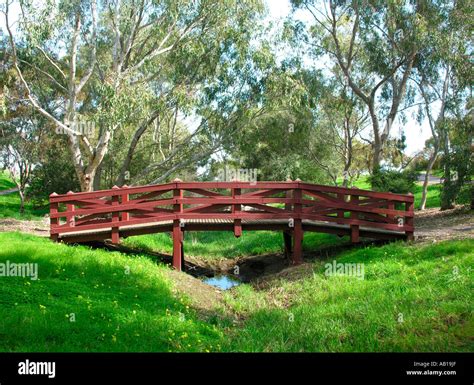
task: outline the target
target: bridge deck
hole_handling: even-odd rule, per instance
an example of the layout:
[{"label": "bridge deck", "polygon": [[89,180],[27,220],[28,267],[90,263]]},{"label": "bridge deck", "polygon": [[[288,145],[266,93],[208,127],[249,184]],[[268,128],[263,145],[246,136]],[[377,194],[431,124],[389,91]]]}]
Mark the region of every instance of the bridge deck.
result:
[{"label": "bridge deck", "polygon": [[[190,220],[182,220],[183,225],[182,231],[234,231],[234,221],[230,219],[192,219]],[[122,239],[130,236],[164,232],[171,232],[173,227],[173,220],[160,221],[150,224],[145,224],[125,226],[120,227],[119,232]],[[96,240],[101,240],[110,239],[112,227],[108,227],[96,230],[82,230],[65,233],[59,235],[59,239],[68,243],[75,243]],[[304,231],[308,231],[328,233],[340,235],[350,235],[350,225],[337,224],[321,221],[303,220],[302,223]],[[291,230],[287,220],[270,219],[266,220],[247,220],[243,219],[242,224],[242,230],[281,230],[279,231]],[[362,226],[359,229],[361,237],[373,238],[377,238],[377,233],[382,238],[394,238],[404,239],[406,233]]]},{"label": "bridge deck", "polygon": [[186,182],[177,181],[163,185],[118,188],[87,193],[52,194],[50,198],[51,236],[52,240],[73,243],[110,239],[117,244],[123,237],[169,231],[173,236],[173,265],[179,271],[183,265],[183,233],[187,231],[233,231],[236,237],[240,237],[245,230],[264,230],[283,231],[285,251],[294,263],[302,263],[302,239],[305,231],[319,232],[350,236],[352,242],[357,243],[360,237],[383,239],[412,239],[414,230],[413,223],[413,196],[310,184],[301,182]]}]

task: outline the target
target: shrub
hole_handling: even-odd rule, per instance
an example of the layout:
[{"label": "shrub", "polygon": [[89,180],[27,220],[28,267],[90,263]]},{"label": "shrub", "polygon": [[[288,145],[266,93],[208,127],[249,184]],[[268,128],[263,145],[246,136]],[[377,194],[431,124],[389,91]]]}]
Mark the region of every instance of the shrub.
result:
[{"label": "shrub", "polygon": [[380,169],[370,175],[368,179],[370,183],[373,190],[378,191],[390,192],[397,193],[406,194],[414,191],[415,186],[415,182],[417,179],[417,175],[416,171],[404,171],[388,170]]}]

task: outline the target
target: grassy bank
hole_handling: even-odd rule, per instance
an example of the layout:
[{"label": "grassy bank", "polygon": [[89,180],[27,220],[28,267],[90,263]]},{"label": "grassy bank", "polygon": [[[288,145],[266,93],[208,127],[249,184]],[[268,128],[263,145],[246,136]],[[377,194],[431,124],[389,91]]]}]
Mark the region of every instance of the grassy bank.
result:
[{"label": "grassy bank", "polygon": [[414,351],[473,351],[473,280],[471,268],[474,261],[474,241],[450,241],[426,246],[397,244],[353,250],[336,257],[339,263],[364,263],[364,278],[326,276],[324,262],[316,261],[292,270],[294,274],[270,281],[260,291],[249,285],[242,285],[224,294],[225,307],[203,314],[193,307],[191,298],[177,291],[176,284],[187,275],[174,273],[167,267],[156,263],[143,256],[130,257],[116,253],[58,244],[33,236],[16,233],[1,233],[0,262],[37,263],[39,267],[39,280],[17,277],[0,277],[0,351]]},{"label": "grassy bank", "polygon": [[[236,238],[232,232],[226,231],[214,231],[212,232],[187,232],[185,235],[185,255],[217,259],[222,258],[232,258],[251,255],[261,255],[279,253],[283,251],[283,240],[281,232],[263,231],[245,231],[241,238]],[[122,242],[127,246],[143,250],[171,254],[173,248],[171,235],[167,233],[161,233],[127,238]],[[320,247],[324,246],[340,244],[348,239],[348,237],[340,238],[334,235],[308,232],[304,236],[303,249],[306,251],[314,250]]]}]

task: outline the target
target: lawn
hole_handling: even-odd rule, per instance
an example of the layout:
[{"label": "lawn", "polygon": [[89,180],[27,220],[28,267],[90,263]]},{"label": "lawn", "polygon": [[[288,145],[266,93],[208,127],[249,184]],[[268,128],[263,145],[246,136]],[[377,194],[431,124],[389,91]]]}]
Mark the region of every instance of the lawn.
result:
[{"label": "lawn", "polygon": [[0,277],[0,351],[7,351],[472,351],[474,330],[473,317],[473,284],[474,242],[469,240],[442,242],[430,245],[408,245],[401,242],[379,247],[360,248],[345,252],[337,257],[337,263],[364,263],[364,279],[345,276],[326,276],[324,263],[332,261],[315,261],[295,269],[296,279],[290,275],[268,282],[268,287],[259,290],[246,283],[224,294],[225,306],[203,314],[193,307],[191,298],[177,292],[175,285],[185,273],[172,273],[169,267],[154,262],[144,256],[126,256],[118,253],[52,243],[48,240],[18,233],[1,233],[0,262],[38,263],[39,279]]}]

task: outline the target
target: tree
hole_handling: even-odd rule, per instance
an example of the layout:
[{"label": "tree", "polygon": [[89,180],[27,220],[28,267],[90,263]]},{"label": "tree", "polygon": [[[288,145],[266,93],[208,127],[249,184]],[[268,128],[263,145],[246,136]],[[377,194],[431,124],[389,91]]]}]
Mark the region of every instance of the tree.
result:
[{"label": "tree", "polygon": [[429,32],[425,37],[423,47],[420,49],[412,79],[417,85],[421,100],[418,118],[420,122],[424,119],[428,121],[432,136],[432,149],[428,160],[422,193],[422,197],[419,208],[424,209],[426,204],[429,175],[438,157],[438,153],[443,152],[444,168],[444,182],[442,208],[452,207],[453,200],[449,199],[454,185],[451,180],[450,150],[450,129],[458,127],[458,124],[447,124],[447,120],[460,122],[466,113],[461,106],[466,104],[468,95],[467,91],[472,80],[472,67],[465,64],[469,62],[469,31],[472,31],[472,22],[468,16],[470,8],[469,2],[461,1],[444,1],[436,14],[433,14],[433,18]]},{"label": "tree", "polygon": [[2,70],[0,74],[0,95],[2,107],[0,114],[2,118],[0,121],[0,160],[3,168],[8,170],[10,177],[16,185],[20,198],[20,213],[24,213],[24,208],[27,197],[27,188],[32,178],[32,172],[39,159],[40,149],[42,142],[44,120],[29,107],[24,98],[23,89],[14,87],[17,78],[9,63],[8,59],[5,55],[5,42],[0,39],[0,66]]},{"label": "tree", "polygon": [[317,115],[314,133],[320,141],[330,148],[334,155],[326,158],[331,162],[326,165],[324,160],[320,160],[315,152],[313,159],[327,171],[336,186],[338,183],[338,177],[342,176],[342,185],[347,188],[353,179],[360,171],[353,169],[354,157],[354,143],[364,127],[368,118],[367,114],[365,114],[363,108],[337,67],[334,67],[332,72],[333,78],[327,81],[323,88],[324,90],[319,98],[315,103],[317,110]]},{"label": "tree", "polygon": [[295,29],[300,43],[308,47],[313,57],[329,61],[339,67],[353,92],[367,108],[372,123],[373,171],[379,169],[383,155],[383,151],[391,133],[391,129],[406,94],[407,84],[415,62],[420,42],[424,35],[427,22],[425,18],[434,11],[423,2],[417,2],[415,6],[402,5],[397,1],[382,2],[376,1],[343,1],[293,0],[292,3],[295,8],[307,11],[314,22],[307,31],[296,22]]},{"label": "tree", "polygon": [[[146,0],[98,2],[64,1],[40,7],[21,1],[22,12],[20,17],[21,33],[32,53],[26,62],[37,71],[37,77],[28,78],[23,75],[17,50],[17,44],[11,29],[8,10],[11,2],[7,0],[5,17],[14,66],[34,108],[52,122],[55,129],[67,134],[74,167],[83,192],[91,190],[114,135],[128,125],[135,124],[136,128],[130,139],[117,182],[123,182],[138,143],[143,134],[163,112],[156,104],[174,109],[184,103],[166,102],[166,95],[180,87],[186,102],[193,99],[193,90],[199,83],[189,84],[193,76],[177,78],[174,73],[184,73],[185,55],[176,60],[182,67],[172,65],[178,53],[189,56],[194,59],[201,58],[207,69],[212,69],[236,48],[228,41],[237,35],[248,40],[251,33],[249,23],[262,9],[259,1],[238,2],[234,1],[216,2],[211,0],[196,2],[168,0],[158,3]],[[60,94],[43,105],[38,100],[38,77],[47,78]],[[76,126],[84,120],[94,128],[96,123],[99,128],[89,133],[77,132]],[[207,71],[206,76],[196,76],[202,83],[213,72]],[[130,106],[138,106],[136,116],[131,116]],[[204,38],[213,45],[195,44]]]}]

